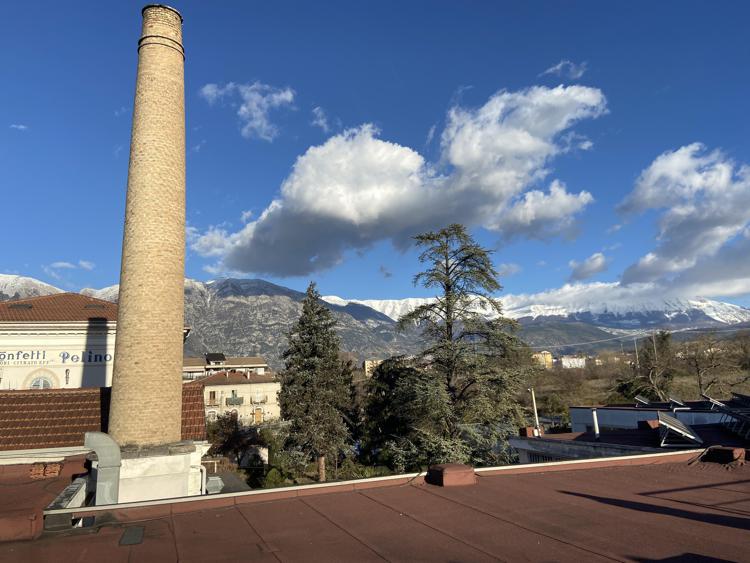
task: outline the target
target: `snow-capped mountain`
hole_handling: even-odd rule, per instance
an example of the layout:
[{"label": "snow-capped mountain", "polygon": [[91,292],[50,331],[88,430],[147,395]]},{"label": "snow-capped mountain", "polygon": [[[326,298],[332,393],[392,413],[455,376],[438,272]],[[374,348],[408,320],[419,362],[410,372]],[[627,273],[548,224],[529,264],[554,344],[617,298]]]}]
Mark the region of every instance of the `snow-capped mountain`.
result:
[{"label": "snow-capped mountain", "polygon": [[[500,298],[506,316],[516,319],[534,319],[554,317],[580,321],[613,328],[667,327],[680,325],[703,326],[714,324],[733,324],[750,322],[750,310],[737,305],[699,297],[694,298],[660,295],[659,289],[650,284],[623,286],[616,283],[569,284],[559,289],[533,294],[504,295]],[[430,298],[414,298],[395,300],[348,300],[335,296],[324,296],[325,301],[338,304],[358,303],[379,311],[395,320],[422,304],[431,302]]]},{"label": "snow-capped mountain", "polygon": [[63,290],[33,278],[16,275],[0,274],[0,300],[14,300],[54,294],[63,292]]}]

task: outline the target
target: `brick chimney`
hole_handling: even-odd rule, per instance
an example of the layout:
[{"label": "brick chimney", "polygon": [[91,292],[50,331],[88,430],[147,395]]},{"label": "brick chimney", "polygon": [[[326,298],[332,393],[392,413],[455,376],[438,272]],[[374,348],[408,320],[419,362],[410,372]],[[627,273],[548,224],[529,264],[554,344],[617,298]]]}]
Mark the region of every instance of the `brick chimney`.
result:
[{"label": "brick chimney", "polygon": [[143,21],[141,38],[138,43],[138,62],[128,177],[120,282],[119,306],[109,432],[119,445],[150,446],[178,442],[181,438],[181,384],[184,321],[185,181],[184,51],[182,44],[182,17],[175,9],[161,5],[148,5],[142,11]]}]

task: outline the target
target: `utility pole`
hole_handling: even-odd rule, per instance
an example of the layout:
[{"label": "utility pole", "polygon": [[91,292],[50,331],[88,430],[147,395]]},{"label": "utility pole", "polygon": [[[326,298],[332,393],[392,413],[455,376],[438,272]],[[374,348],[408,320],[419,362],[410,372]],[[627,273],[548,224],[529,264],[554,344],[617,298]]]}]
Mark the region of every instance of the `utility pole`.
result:
[{"label": "utility pole", "polygon": [[538,416],[534,390],[533,387],[527,389],[531,394],[533,410],[534,414],[535,424],[535,429],[538,435],[540,434],[540,426]]},{"label": "utility pole", "polygon": [[652,339],[654,351],[654,364],[657,365],[658,363],[657,351],[656,344],[655,335],[655,331],[652,331]]},{"label": "utility pole", "polygon": [[639,368],[639,358],[637,344],[637,340],[635,337],[633,340],[636,359],[636,368]]}]

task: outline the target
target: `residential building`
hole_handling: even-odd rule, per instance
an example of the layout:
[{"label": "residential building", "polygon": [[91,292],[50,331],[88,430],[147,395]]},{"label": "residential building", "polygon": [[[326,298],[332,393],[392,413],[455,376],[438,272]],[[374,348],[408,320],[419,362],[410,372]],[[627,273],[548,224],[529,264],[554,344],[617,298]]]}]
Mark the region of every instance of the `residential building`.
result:
[{"label": "residential building", "polygon": [[582,369],[586,367],[586,358],[584,357],[566,355],[561,357],[560,362],[562,369]]},{"label": "residential building", "polygon": [[249,374],[263,375],[268,371],[269,367],[266,361],[261,357],[227,357],[222,353],[207,353],[202,357],[183,357],[183,381],[190,381],[202,378],[217,373],[227,371],[232,371]]},{"label": "residential building", "polygon": [[221,371],[187,384],[185,386],[199,386],[203,388],[206,418],[209,422],[215,420],[220,414],[234,414],[243,424],[252,425],[280,418],[280,408],[278,400],[278,394],[281,388],[281,383],[272,375],[267,373],[259,374],[250,372],[228,371]]},{"label": "residential building", "polygon": [[554,361],[552,353],[548,351],[540,351],[532,354],[532,359],[539,365],[545,369],[551,369],[553,366],[553,361]]},{"label": "residential building", "polygon": [[366,378],[370,378],[377,367],[382,364],[384,360],[380,359],[369,359],[364,361],[362,367]]}]

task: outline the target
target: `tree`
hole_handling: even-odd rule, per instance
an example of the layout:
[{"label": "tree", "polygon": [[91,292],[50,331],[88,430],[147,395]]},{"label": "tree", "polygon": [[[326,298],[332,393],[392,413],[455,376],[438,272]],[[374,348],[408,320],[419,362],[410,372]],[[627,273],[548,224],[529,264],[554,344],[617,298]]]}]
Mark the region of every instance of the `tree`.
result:
[{"label": "tree", "polygon": [[675,355],[672,343],[671,333],[667,331],[660,331],[649,338],[642,339],[638,351],[638,360],[627,377],[617,380],[617,391],[628,398],[632,398],[637,395],[641,395],[651,400],[667,401],[676,372],[674,364]]},{"label": "tree", "polygon": [[[501,303],[491,295],[501,289],[490,257],[491,252],[477,244],[462,225],[454,224],[436,232],[429,232],[415,237],[417,246],[423,248],[418,260],[428,267],[414,277],[414,284],[438,291],[435,300],[420,306],[399,320],[401,330],[414,326],[420,327],[427,346],[407,372],[413,383],[408,388],[396,380],[385,399],[400,405],[393,421],[382,421],[396,428],[394,443],[412,448],[411,461],[468,461],[479,464],[496,463],[504,460],[505,450],[497,447],[515,427],[514,418],[518,418],[518,406],[514,399],[521,377],[530,371],[530,353],[512,333],[516,324],[502,316]],[[378,385],[378,379],[390,377],[383,372],[372,385]]]},{"label": "tree", "polygon": [[334,330],[335,321],[331,313],[321,300],[314,283],[310,283],[303,304],[302,314],[288,335],[288,348],[283,354],[286,369],[282,374],[282,386],[279,396],[282,417],[290,422],[288,445],[292,448],[298,448],[316,460],[319,481],[326,481],[326,457],[338,456],[350,441],[350,435],[344,415],[351,401],[351,363],[339,360],[339,340]]}]

